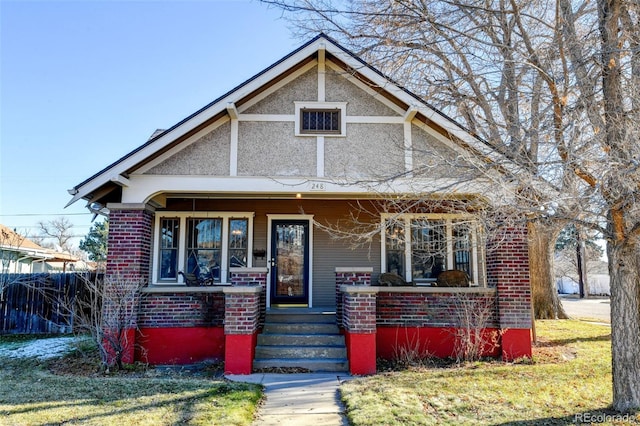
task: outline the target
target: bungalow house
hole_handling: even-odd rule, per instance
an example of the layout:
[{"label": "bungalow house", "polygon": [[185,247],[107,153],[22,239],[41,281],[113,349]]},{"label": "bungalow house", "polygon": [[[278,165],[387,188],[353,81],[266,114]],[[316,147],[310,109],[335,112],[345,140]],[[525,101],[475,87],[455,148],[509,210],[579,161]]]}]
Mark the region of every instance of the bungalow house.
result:
[{"label": "bungalow house", "polygon": [[[264,367],[305,367],[311,370],[347,369],[356,375],[376,372],[376,357],[391,358],[409,347],[438,356],[455,356],[463,329],[477,327],[463,322],[461,313],[470,302],[485,307],[479,336],[495,336],[482,344],[481,353],[509,359],[531,356],[531,304],[526,228],[518,225],[487,226],[479,217],[480,211],[499,210],[508,201],[486,176],[508,172],[509,161],[424,100],[401,87],[323,33],[169,129],[157,131],[147,142],[70,190],[72,203],[84,198],[91,210],[109,212],[107,286],[134,286],[144,283],[129,326],[130,344],[124,361],[142,360],[152,363],[188,363],[208,358],[224,359],[227,372],[245,374]],[[438,273],[443,270],[464,271],[463,287],[438,286]],[[406,282],[405,286],[380,285],[380,277]]]}]

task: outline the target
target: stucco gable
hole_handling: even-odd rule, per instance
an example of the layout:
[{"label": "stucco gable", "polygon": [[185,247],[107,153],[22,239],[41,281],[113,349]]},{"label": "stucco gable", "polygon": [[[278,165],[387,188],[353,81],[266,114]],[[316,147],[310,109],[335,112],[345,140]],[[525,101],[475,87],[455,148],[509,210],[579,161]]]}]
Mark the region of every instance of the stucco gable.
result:
[{"label": "stucco gable", "polygon": [[357,86],[351,74],[344,70],[337,70],[334,68],[326,70],[326,100],[330,102],[336,102],[347,101],[347,114],[351,116],[401,116],[380,100],[375,98],[375,91],[372,90],[368,93],[361,88]]},{"label": "stucco gable", "polygon": [[425,130],[424,126],[419,126],[413,125],[411,131],[412,148],[411,151],[413,166],[416,175],[423,174],[427,174],[433,178],[448,178],[455,177],[463,180],[467,180],[480,175],[478,168],[461,155],[461,150],[452,149],[452,144],[448,145]]},{"label": "stucco gable", "polygon": [[[137,201],[146,190],[189,191],[193,188],[164,180],[153,183],[147,178],[160,175],[177,175],[223,177],[260,176],[305,176],[322,179],[345,177],[344,170],[350,168],[357,177],[366,172],[394,171],[389,169],[390,164],[404,166],[403,174],[413,167],[411,148],[412,126],[421,123],[433,129],[432,135],[455,153],[462,149],[473,153],[483,165],[488,161],[500,162],[502,169],[517,170],[517,166],[512,164],[485,142],[471,135],[455,121],[433,108],[421,98],[400,86],[325,35],[321,34],[245,82],[220,97],[68,191],[73,196],[69,204],[81,199],[89,200],[91,209],[100,209],[105,203],[120,199]],[[336,108],[331,102],[341,102],[337,109],[347,112],[342,116],[340,135],[300,135],[299,126],[293,125],[296,115],[296,103],[307,100],[324,104],[318,108]],[[200,181],[180,180],[185,184],[215,190],[211,185]],[[229,134],[216,136],[216,128],[226,121]],[[277,127],[288,133],[278,137],[274,132]],[[279,152],[293,153],[285,162]],[[392,139],[384,135],[394,128]],[[297,104],[301,109],[315,107]],[[281,163],[268,160],[271,156]]]},{"label": "stucco gable", "polygon": [[246,108],[241,108],[242,112],[248,114],[286,114],[293,115],[295,111],[294,106],[294,102],[299,101],[316,101],[318,94],[318,84],[317,67],[314,67],[304,73],[254,104]]},{"label": "stucco gable", "polygon": [[229,172],[230,132],[230,123],[226,122],[210,132],[195,142],[180,148],[180,150],[155,166],[151,167],[145,174],[170,175],[198,175],[227,176]]}]

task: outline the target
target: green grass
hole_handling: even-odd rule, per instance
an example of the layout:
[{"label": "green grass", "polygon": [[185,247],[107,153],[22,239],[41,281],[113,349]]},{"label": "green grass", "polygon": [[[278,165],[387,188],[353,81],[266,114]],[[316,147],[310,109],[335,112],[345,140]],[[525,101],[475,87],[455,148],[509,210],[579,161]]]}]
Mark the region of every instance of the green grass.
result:
[{"label": "green grass", "polygon": [[380,374],[349,381],[340,388],[350,422],[354,425],[495,425],[500,424],[523,425],[556,425],[575,424],[577,420],[605,418],[597,424],[640,424],[640,415],[621,417],[608,409],[612,401],[610,337],[610,327],[569,320],[556,321],[538,321],[536,325],[539,343],[534,349],[534,363],[480,362],[448,367],[418,368]]},{"label": "green grass", "polygon": [[[52,361],[42,362],[35,359],[16,359],[1,358],[0,381],[0,425],[41,425],[64,424],[103,425],[250,425],[262,394],[259,386],[228,382],[220,378],[195,378],[183,375],[179,377],[141,377],[130,372],[108,376],[93,373],[80,375],[77,366],[71,374],[53,374],[50,367],[65,371],[64,364],[79,364],[78,355]],[[20,338],[0,338],[0,345],[16,345]]]}]

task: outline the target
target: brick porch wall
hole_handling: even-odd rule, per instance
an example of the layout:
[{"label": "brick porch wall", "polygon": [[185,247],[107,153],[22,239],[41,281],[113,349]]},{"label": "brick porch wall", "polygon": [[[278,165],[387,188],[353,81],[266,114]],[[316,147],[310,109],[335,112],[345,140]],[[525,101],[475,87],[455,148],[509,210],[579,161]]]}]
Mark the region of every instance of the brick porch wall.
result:
[{"label": "brick porch wall", "polygon": [[483,327],[498,328],[497,305],[495,294],[491,293],[474,293],[448,292],[444,291],[439,293],[391,293],[380,290],[377,297],[376,322],[378,327],[398,326],[409,327],[457,327],[462,325],[461,312],[476,313],[478,317],[483,319]]},{"label": "brick porch wall", "polygon": [[336,301],[336,320],[337,324],[340,328],[344,328],[342,315],[343,309],[343,294],[340,288],[343,285],[354,285],[371,286],[371,277],[373,268],[367,267],[356,267],[352,268],[338,267],[335,269]]},{"label": "brick porch wall", "polygon": [[231,282],[233,286],[258,286],[262,288],[260,295],[259,314],[258,327],[263,329],[266,313],[266,301],[267,279],[267,269],[263,267],[254,267],[252,268],[230,268]]},{"label": "brick porch wall", "polygon": [[178,327],[182,328],[193,327],[222,327],[224,323],[225,301],[224,294],[220,293],[169,293],[155,294],[147,294],[141,299],[137,325],[142,328],[157,328]]}]

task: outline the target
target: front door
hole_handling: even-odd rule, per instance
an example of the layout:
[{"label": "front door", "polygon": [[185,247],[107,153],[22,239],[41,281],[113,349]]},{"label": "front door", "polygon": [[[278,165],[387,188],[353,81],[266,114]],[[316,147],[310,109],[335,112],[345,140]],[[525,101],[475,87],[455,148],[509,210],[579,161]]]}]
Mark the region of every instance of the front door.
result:
[{"label": "front door", "polygon": [[281,220],[273,220],[271,224],[270,295],[270,305],[285,305],[308,306],[309,302],[309,220],[295,220],[283,219]]}]

